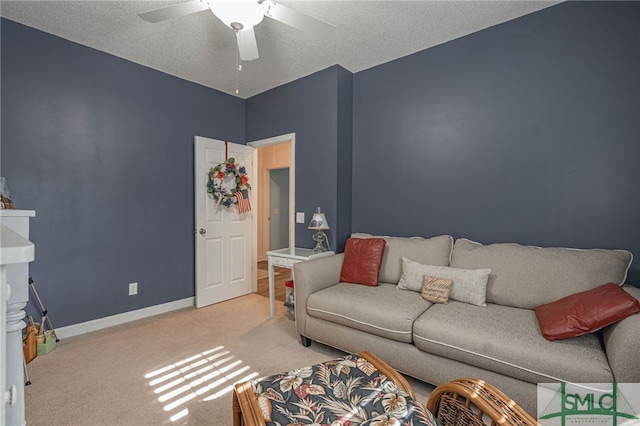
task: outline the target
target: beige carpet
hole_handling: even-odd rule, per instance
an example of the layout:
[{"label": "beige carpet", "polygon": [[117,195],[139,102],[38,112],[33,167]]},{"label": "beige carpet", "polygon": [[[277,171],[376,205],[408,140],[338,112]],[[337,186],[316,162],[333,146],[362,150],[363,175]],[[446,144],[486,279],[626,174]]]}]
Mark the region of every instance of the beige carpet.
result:
[{"label": "beige carpet", "polygon": [[[268,299],[253,294],[197,310],[188,309],[158,316],[80,336],[62,340],[54,351],[47,355],[38,357],[28,365],[28,371],[32,384],[26,387],[26,419],[29,426],[96,425],[231,425],[231,385],[236,382],[305,366],[342,356],[341,352],[314,342],[308,349],[301,345],[293,322],[285,318],[283,305],[277,302],[277,316],[272,319],[268,317]],[[419,398],[425,402],[432,386],[410,379]]]}]

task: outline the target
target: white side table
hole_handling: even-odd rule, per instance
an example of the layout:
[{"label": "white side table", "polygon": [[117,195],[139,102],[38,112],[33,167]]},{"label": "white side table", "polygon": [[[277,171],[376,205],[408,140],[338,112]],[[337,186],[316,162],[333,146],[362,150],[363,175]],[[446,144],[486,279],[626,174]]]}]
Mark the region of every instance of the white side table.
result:
[{"label": "white side table", "polygon": [[270,304],[270,316],[275,317],[275,289],[274,266],[293,270],[293,265],[298,262],[305,261],[321,257],[336,254],[332,251],[314,253],[312,249],[292,247],[294,248],[286,248],[266,252],[268,258],[269,290]]}]

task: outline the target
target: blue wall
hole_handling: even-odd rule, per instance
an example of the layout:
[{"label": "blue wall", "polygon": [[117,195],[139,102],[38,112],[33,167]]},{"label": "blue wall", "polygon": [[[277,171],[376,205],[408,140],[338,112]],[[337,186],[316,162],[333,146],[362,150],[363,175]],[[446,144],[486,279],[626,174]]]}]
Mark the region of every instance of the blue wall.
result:
[{"label": "blue wall", "polygon": [[[351,232],[351,217],[350,213],[351,205],[350,200],[345,201],[339,194],[350,193],[350,161],[346,171],[337,169],[339,164],[344,165],[339,156],[345,151],[351,152],[351,74],[337,65],[250,98],[246,102],[247,120],[247,140],[252,141],[295,132],[296,136],[295,155],[295,210],[305,212],[307,224],[296,224],[296,246],[313,248],[312,231],[307,229],[307,225],[316,207],[320,206],[325,213],[332,230],[327,231],[332,250],[342,251],[346,238]],[[340,179],[346,173],[347,177]]]},{"label": "blue wall", "polygon": [[[510,241],[526,244],[629,249],[636,258],[628,280],[640,285],[640,139],[640,4],[636,2],[568,2],[353,75],[337,65],[244,101],[2,19],[2,118],[1,175],[7,177],[17,207],[38,211],[32,222],[32,238],[38,243],[31,273],[57,327],[193,296],[193,135],[243,142],[296,132],[296,210],[311,214],[319,204],[327,213],[332,248],[341,251],[351,230],[392,235],[433,235],[445,233],[486,243]],[[312,247],[311,232],[302,223],[296,226],[296,245]],[[139,296],[127,297],[127,283],[139,281]]]},{"label": "blue wall", "polygon": [[[43,301],[58,327],[194,296],[193,135],[245,142],[244,101],[221,93],[15,23],[2,18],[2,129],[1,172],[7,179],[12,197],[18,208],[37,210],[31,222],[31,237],[36,243],[36,259],[29,269]],[[128,282],[139,282],[139,295],[128,297]]]},{"label": "blue wall", "polygon": [[632,251],[636,259],[628,280],[640,285],[640,81],[640,2],[568,2],[353,75],[353,231],[398,235],[436,235],[445,233],[486,243],[503,242],[585,248],[622,248]]}]

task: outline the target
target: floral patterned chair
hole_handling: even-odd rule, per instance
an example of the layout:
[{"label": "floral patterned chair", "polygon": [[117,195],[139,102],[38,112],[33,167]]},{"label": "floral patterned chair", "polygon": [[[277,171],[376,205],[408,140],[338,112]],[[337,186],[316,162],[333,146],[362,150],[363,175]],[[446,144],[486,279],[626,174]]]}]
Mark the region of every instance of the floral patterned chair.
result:
[{"label": "floral patterned chair", "polygon": [[323,363],[242,383],[236,385],[233,399],[233,426],[299,425],[364,426],[437,425],[461,425],[508,424],[527,426],[538,424],[535,420],[510,399],[489,384],[473,379],[462,379],[442,385],[434,390],[426,407],[417,400],[411,387],[404,377],[377,356],[369,352],[361,352]]}]

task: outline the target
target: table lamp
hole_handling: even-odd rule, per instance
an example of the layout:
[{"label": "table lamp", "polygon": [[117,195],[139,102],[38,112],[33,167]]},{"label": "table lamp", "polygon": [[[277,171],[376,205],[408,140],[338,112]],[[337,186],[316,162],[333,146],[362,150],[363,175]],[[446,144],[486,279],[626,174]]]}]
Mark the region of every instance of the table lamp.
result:
[{"label": "table lamp", "polygon": [[[331,229],[330,228],[324,213],[322,213],[320,207],[317,207],[316,211],[313,216],[308,226],[308,229],[316,230],[316,233],[312,237],[315,242],[316,240],[316,245],[313,250],[314,253],[324,252],[328,250],[328,240],[326,234],[322,231]],[[322,243],[323,241],[327,241],[327,248],[324,247]]]}]

